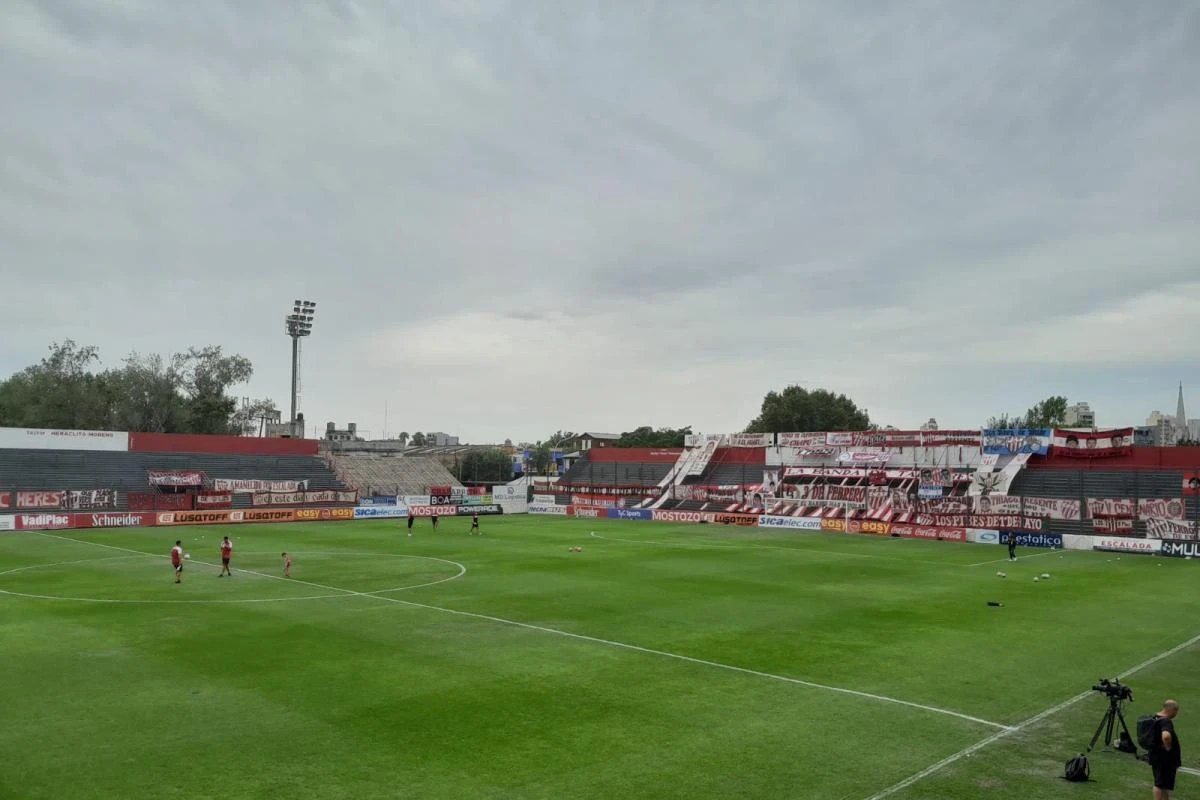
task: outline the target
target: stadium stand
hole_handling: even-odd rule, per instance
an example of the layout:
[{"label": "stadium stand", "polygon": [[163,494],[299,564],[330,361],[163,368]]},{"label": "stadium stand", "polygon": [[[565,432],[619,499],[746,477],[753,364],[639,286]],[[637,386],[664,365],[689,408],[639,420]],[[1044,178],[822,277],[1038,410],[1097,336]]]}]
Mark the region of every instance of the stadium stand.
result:
[{"label": "stadium stand", "polygon": [[414,495],[427,494],[429,486],[462,485],[436,458],[368,452],[327,453],[332,468],[345,482],[359,490],[361,496],[378,495]]},{"label": "stadium stand", "polygon": [[[1181,471],[1132,470],[1128,471],[1104,471],[1057,469],[1028,469],[1022,471],[1013,482],[1009,493],[1026,497],[1062,498],[1086,503],[1089,498],[1176,499],[1181,498],[1181,488],[1185,473]],[[1054,520],[1053,527],[1058,533],[1093,534],[1092,519]],[[1195,519],[1200,510],[1195,497],[1187,506],[1188,519]],[[1134,523],[1134,534],[1145,535],[1145,523],[1139,520]]]},{"label": "stadium stand", "polygon": [[[127,510],[127,493],[152,491],[147,479],[148,472],[160,470],[201,471],[211,478],[308,481],[309,490],[347,488],[319,457],[307,456],[265,456],[38,450],[0,450],[0,491],[113,489],[118,492],[115,510]],[[250,494],[234,495],[234,508],[251,508]]]}]

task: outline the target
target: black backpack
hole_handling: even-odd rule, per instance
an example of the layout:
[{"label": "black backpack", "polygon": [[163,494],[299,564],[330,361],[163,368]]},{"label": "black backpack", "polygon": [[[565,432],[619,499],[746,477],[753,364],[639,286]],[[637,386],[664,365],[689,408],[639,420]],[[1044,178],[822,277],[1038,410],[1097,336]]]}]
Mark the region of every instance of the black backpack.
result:
[{"label": "black backpack", "polygon": [[1082,753],[1066,762],[1064,779],[1071,782],[1086,782],[1090,780],[1090,767],[1087,759]]},{"label": "black backpack", "polygon": [[1158,729],[1158,719],[1157,715],[1148,715],[1137,718],[1136,731],[1138,744],[1144,749],[1148,751],[1153,751],[1159,746],[1160,740],[1160,735]]}]

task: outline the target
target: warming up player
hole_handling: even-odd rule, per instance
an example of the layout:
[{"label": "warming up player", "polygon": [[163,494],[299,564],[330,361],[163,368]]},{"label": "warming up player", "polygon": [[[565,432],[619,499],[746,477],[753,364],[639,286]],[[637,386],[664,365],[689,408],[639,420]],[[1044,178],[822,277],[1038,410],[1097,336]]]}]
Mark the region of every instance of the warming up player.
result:
[{"label": "warming up player", "polygon": [[472,514],[472,522],[469,534],[479,533],[479,535],[482,535],[479,525],[479,515],[477,511]]},{"label": "warming up player", "polygon": [[177,540],[171,551],[171,560],[175,575],[175,583],[181,583],[181,579],[183,568],[183,550],[181,540]]},{"label": "warming up player", "polygon": [[282,554],[284,569],[284,577],[291,577],[292,558],[287,552],[283,552]]},{"label": "warming up player", "polygon": [[233,546],[228,536],[225,536],[220,546],[222,569],[218,577],[222,577],[226,574],[233,576],[230,567],[230,562]]}]

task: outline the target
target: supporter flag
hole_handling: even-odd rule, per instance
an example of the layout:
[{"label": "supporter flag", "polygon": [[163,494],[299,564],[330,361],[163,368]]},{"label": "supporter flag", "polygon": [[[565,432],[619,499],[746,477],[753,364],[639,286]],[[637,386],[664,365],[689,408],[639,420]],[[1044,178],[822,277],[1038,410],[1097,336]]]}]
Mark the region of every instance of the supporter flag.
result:
[{"label": "supporter flag", "polygon": [[1133,442],[1133,428],[1123,428],[1104,431],[1087,431],[1055,429],[1053,443],[1055,455],[1072,457],[1089,458],[1122,456],[1130,453]]},{"label": "supporter flag", "polygon": [[1183,494],[1188,495],[1200,495],[1200,472],[1193,472],[1184,474],[1183,487]]}]

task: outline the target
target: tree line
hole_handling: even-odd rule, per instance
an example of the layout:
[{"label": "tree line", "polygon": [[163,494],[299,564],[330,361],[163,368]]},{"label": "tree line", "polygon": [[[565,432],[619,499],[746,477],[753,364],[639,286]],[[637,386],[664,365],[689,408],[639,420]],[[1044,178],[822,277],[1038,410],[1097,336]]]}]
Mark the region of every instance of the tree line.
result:
[{"label": "tree line", "polygon": [[254,373],[250,361],[242,355],[224,353],[219,346],[194,347],[167,357],[156,354],[130,353],[119,367],[99,370],[100,354],[95,346],[81,346],[71,339],[51,345],[47,356],[0,382],[0,426],[7,427],[240,435],[256,433],[261,417],[277,414],[274,402],[265,398],[242,404],[229,392],[232,387],[246,383]]}]

